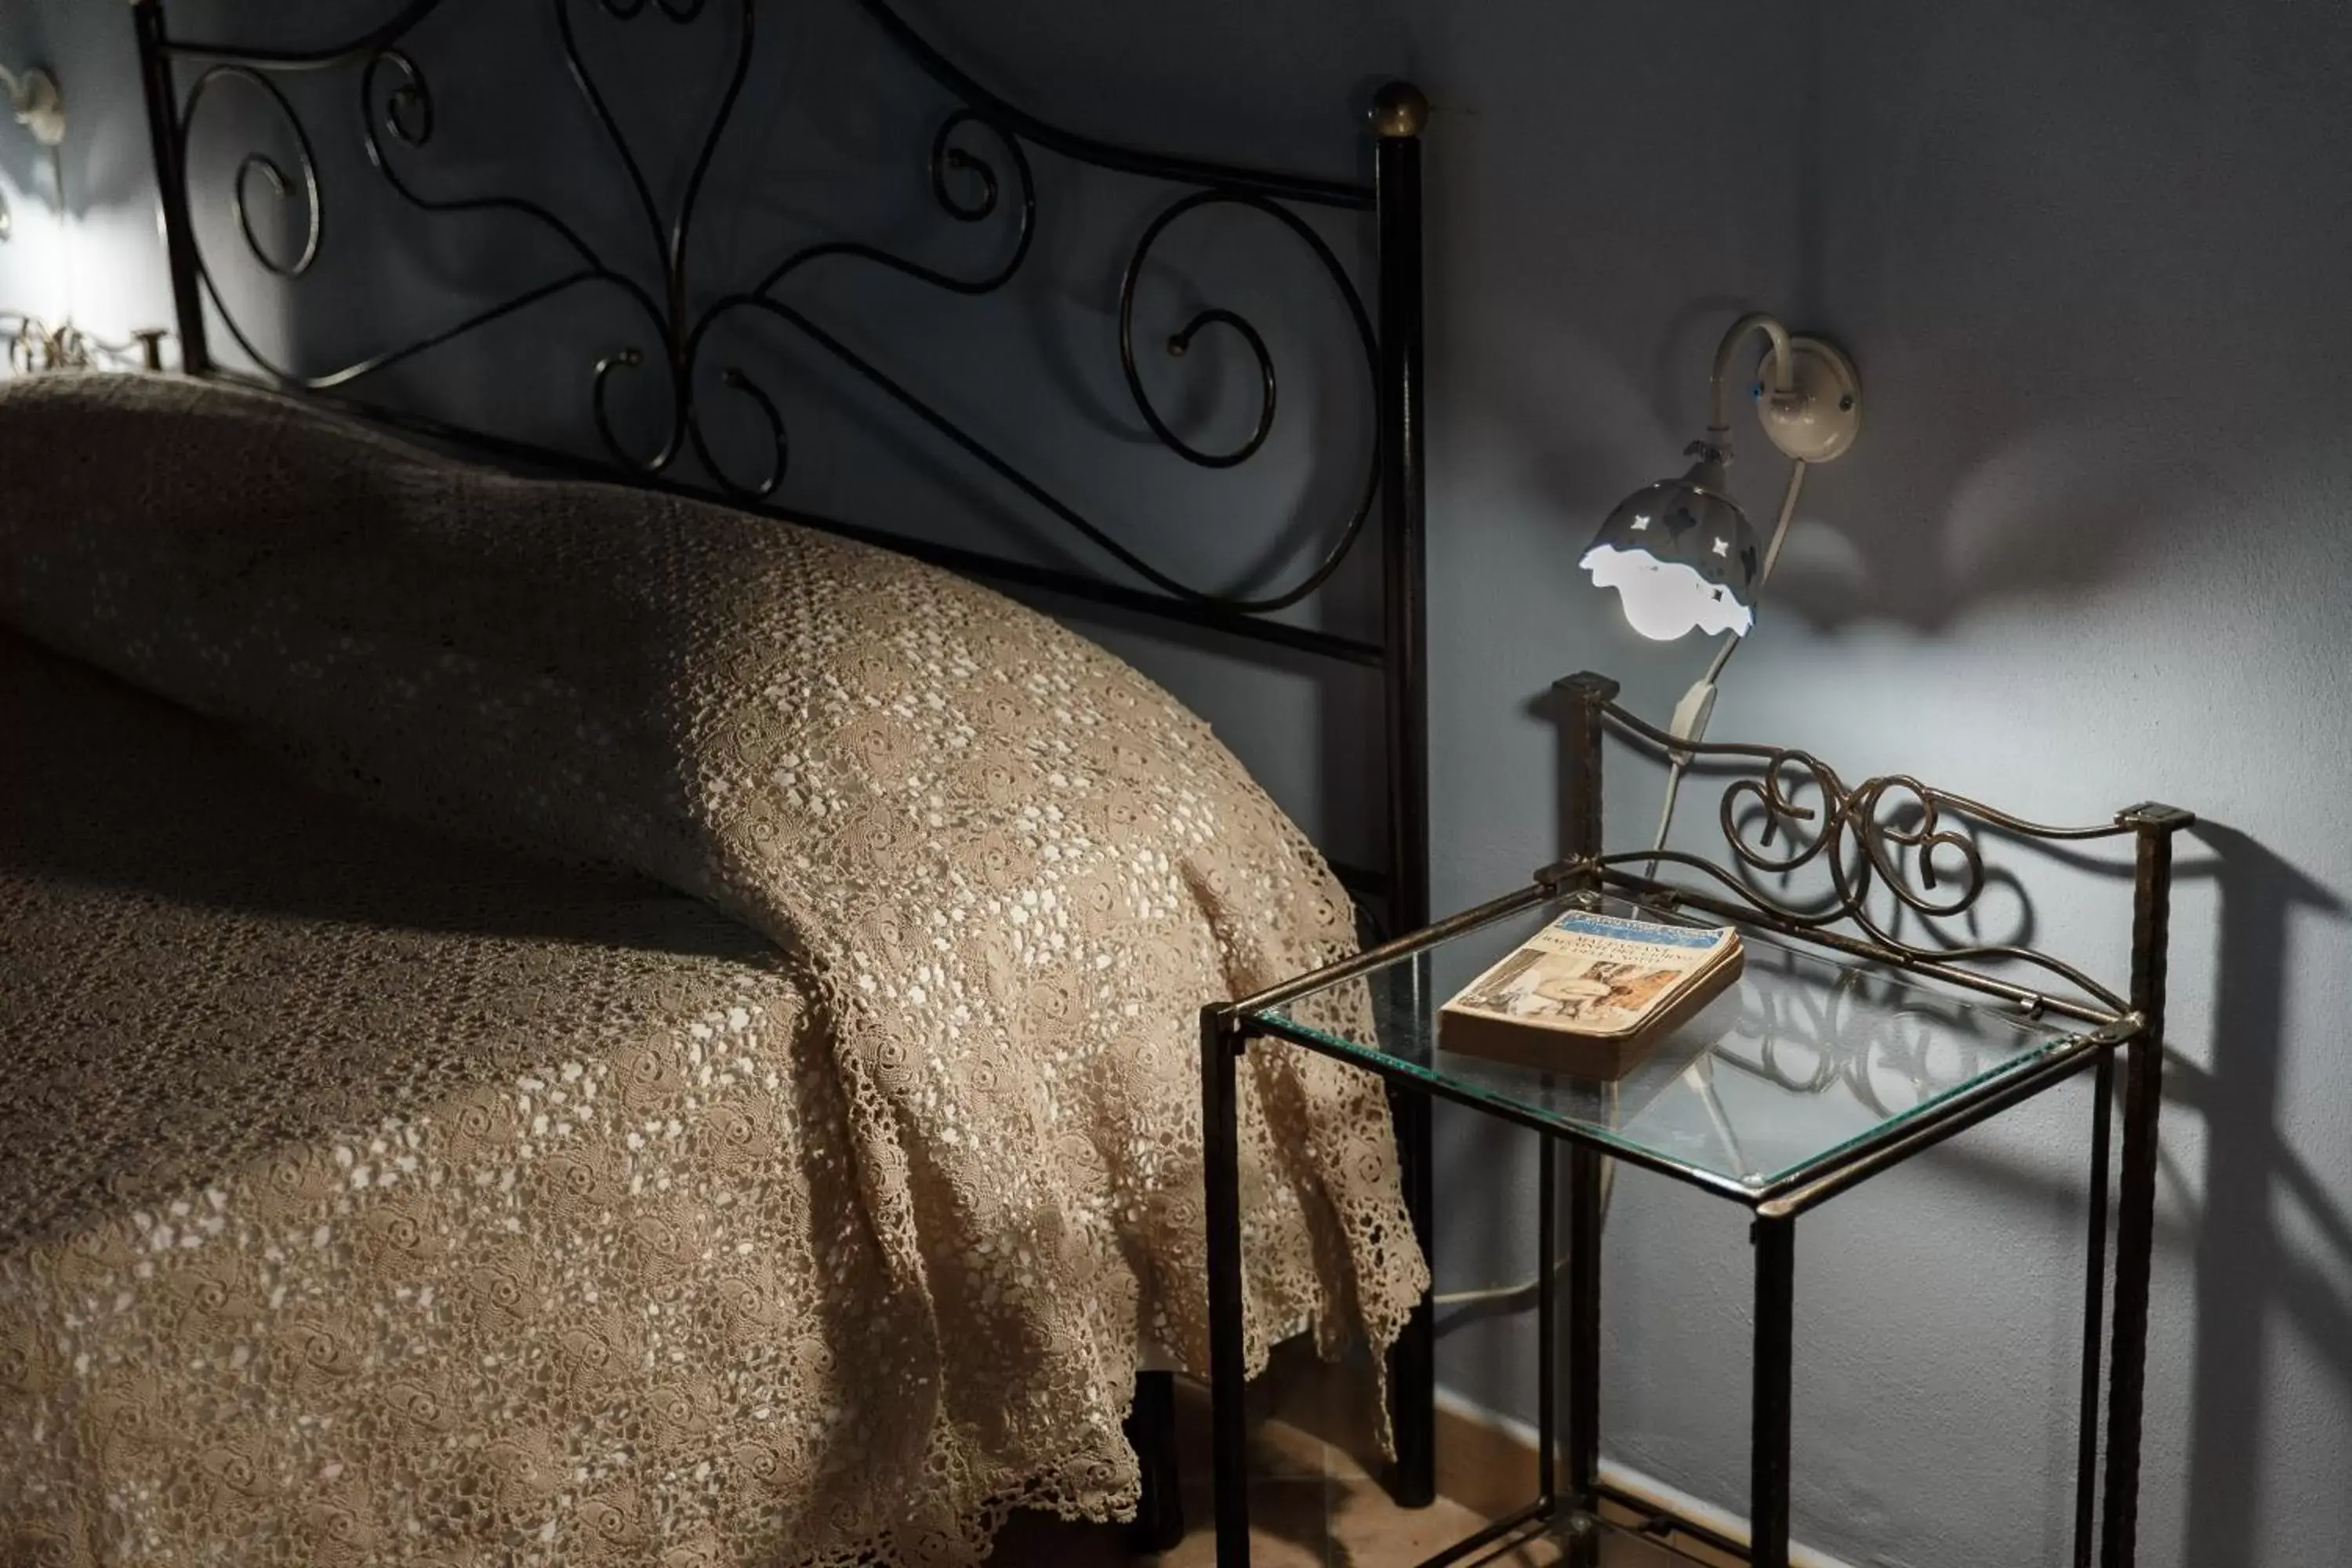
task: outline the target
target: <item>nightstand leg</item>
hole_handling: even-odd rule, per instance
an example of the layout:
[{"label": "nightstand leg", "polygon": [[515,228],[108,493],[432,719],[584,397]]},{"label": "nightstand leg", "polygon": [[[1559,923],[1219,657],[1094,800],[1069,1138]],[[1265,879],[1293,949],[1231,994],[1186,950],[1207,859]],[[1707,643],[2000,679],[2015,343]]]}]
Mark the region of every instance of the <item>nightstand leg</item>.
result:
[{"label": "nightstand leg", "polygon": [[[1390,1489],[1393,1500],[1402,1508],[1415,1509],[1430,1506],[1436,1495],[1434,1438],[1435,1342],[1433,1301],[1426,1291],[1398,1335],[1390,1354],[1391,1400],[1396,1463]],[[1409,1089],[1391,1094],[1391,1114],[1400,1152],[1400,1172],[1408,1209],[1423,1258],[1434,1261],[1432,1154],[1432,1101],[1426,1094]]]},{"label": "nightstand leg", "polygon": [[2125,1047],[2122,1128],[2116,1232],[2116,1251],[2100,1560],[2104,1568],[2129,1568],[2135,1560],[2151,1268],[2168,954],[2169,884],[2173,857],[2171,834],[2189,822],[2186,814],[2146,805],[2126,815],[2137,826],[2131,1001],[2144,1020],[2144,1033]]},{"label": "nightstand leg", "polygon": [[2160,1093],[2161,1044],[2145,1037],[2126,1046],[2123,1129],[2117,1205],[2116,1279],[2111,1335],[2113,1370],[2109,1383],[2103,1525],[2098,1559],[2105,1568],[2128,1568],[2135,1562],[2137,1496],[2152,1256],[2158,1116]]},{"label": "nightstand leg", "polygon": [[2107,1221],[2112,1201],[2110,1159],[2114,1069],[2113,1053],[2102,1053],[2095,1067],[2089,1184],[2090,1195],[2079,1410],[2074,1568],[2090,1568],[2094,1561],[2101,1432],[2102,1355],[2106,1331],[2105,1296],[2108,1264]]},{"label": "nightstand leg", "polygon": [[1793,1298],[1793,1217],[1757,1218],[1751,1234],[1756,1254],[1750,1510],[1752,1568],[1787,1568],[1790,1563]]},{"label": "nightstand leg", "polygon": [[1173,1374],[1166,1371],[1139,1372],[1135,1382],[1134,1402],[1125,1432],[1140,1467],[1140,1487],[1136,1519],[1126,1533],[1131,1552],[1161,1554],[1176,1548],[1185,1534],[1179,1465]]},{"label": "nightstand leg", "polygon": [[1213,1006],[1202,1014],[1202,1130],[1212,1398],[1213,1469],[1217,1568],[1249,1568],[1250,1552],[1246,1474],[1245,1373],[1238,1126],[1237,1065],[1244,1044],[1231,1017]]},{"label": "nightstand leg", "polygon": [[1538,1499],[1539,1510],[1548,1517],[1555,1510],[1558,1493],[1558,1405],[1556,1240],[1557,1224],[1557,1162],[1554,1138],[1539,1132],[1538,1246]]},{"label": "nightstand leg", "polygon": [[1568,1492],[1573,1507],[1589,1511],[1597,1505],[1600,1462],[1601,1156],[1586,1145],[1571,1143],[1569,1153],[1568,1288],[1569,1308],[1567,1447]]}]

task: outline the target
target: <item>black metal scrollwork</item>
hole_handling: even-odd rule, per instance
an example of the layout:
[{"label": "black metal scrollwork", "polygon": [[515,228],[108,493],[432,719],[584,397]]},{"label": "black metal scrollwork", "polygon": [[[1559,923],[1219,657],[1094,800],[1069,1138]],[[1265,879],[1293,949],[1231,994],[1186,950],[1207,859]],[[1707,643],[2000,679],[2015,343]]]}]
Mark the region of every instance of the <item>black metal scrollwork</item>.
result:
[{"label": "black metal scrollwork", "polygon": [[[1369,193],[1327,182],[1281,182],[1093,143],[1025,117],[958,73],[878,0],[856,1],[893,43],[963,101],[938,125],[929,147],[929,188],[940,212],[955,223],[1009,229],[1001,259],[974,274],[952,273],[862,241],[827,239],[786,255],[750,286],[704,297],[688,285],[692,234],[705,184],[751,69],[756,22],[753,0],[737,0],[735,50],[681,195],[667,215],[583,51],[572,0],[551,0],[563,58],[574,86],[614,153],[651,243],[659,282],[649,289],[551,208],[519,195],[429,195],[403,168],[433,144],[440,115],[431,83],[406,40],[438,7],[438,0],[414,0],[371,34],[341,48],[290,54],[172,45],[178,58],[211,60],[185,96],[178,121],[181,147],[214,84],[233,81],[265,93],[295,134],[308,229],[290,261],[265,247],[248,217],[247,184],[257,182],[283,203],[299,180],[265,153],[245,157],[229,198],[250,255],[270,274],[291,281],[310,273],[321,248],[326,214],[310,135],[273,73],[358,67],[362,143],[373,167],[410,208],[435,215],[498,214],[521,220],[554,238],[574,265],[426,336],[323,373],[301,374],[260,353],[230,310],[200,253],[196,269],[215,313],[256,367],[282,384],[310,391],[341,387],[566,293],[591,287],[616,289],[643,314],[654,343],[609,347],[595,357],[586,383],[589,419],[609,460],[643,476],[666,476],[689,447],[708,484],[743,502],[770,499],[789,472],[792,442],[781,403],[738,362],[716,366],[715,389],[747,401],[764,423],[773,454],[757,479],[729,473],[704,431],[703,361],[726,326],[748,315],[782,325],[862,379],[1139,578],[1172,597],[1244,615],[1270,613],[1301,602],[1328,580],[1362,534],[1374,505],[1380,455],[1374,438],[1360,494],[1314,566],[1288,586],[1253,597],[1199,589],[1152,564],[791,301],[786,286],[803,269],[823,263],[875,266],[917,285],[970,297],[996,292],[1021,274],[1037,236],[1038,192],[1029,148],[1193,187],[1160,208],[1139,237],[1119,279],[1117,325],[1121,368],[1138,414],[1165,449],[1203,469],[1236,468],[1261,451],[1275,427],[1278,384],[1273,352],[1257,326],[1230,308],[1204,308],[1160,340],[1170,356],[1182,359],[1213,336],[1229,339],[1251,357],[1260,400],[1248,434],[1229,450],[1208,451],[1180,434],[1155,404],[1138,365],[1138,296],[1160,238],[1183,219],[1213,209],[1239,208],[1272,221],[1305,249],[1347,310],[1376,399],[1379,362],[1372,327],[1360,291],[1328,245],[1287,203],[1368,205]],[[612,398],[625,374],[655,371],[669,396],[665,429],[651,451],[630,451],[616,427]],[[707,0],[594,0],[605,16],[624,25],[652,14],[681,26],[701,19]]]},{"label": "black metal scrollwork", "polygon": [[[1270,217],[1307,247],[1348,305],[1363,356],[1368,385],[1376,391],[1379,369],[1376,341],[1361,300],[1328,243],[1293,211],[1261,196],[1223,189],[1195,192],[1169,205],[1152,220],[1133,249],[1120,284],[1118,321],[1121,365],[1134,405],[1161,444],[1186,460],[1202,468],[1227,468],[1244,463],[1259,450],[1273,428],[1278,388],[1275,366],[1263,336],[1250,321],[1230,310],[1213,308],[1198,312],[1165,342],[1170,356],[1184,357],[1197,335],[1213,325],[1227,328],[1248,346],[1259,374],[1262,405],[1252,433],[1240,447],[1222,455],[1200,451],[1177,434],[1155,407],[1138,369],[1134,317],[1138,288],[1155,245],[1172,225],[1191,213],[1215,205],[1238,206]],[[1358,503],[1316,567],[1291,587],[1256,599],[1223,600],[1229,607],[1250,613],[1268,613],[1297,604],[1320,588],[1349,553],[1372,511],[1378,485],[1379,454],[1376,447],[1368,457],[1366,476]],[[1206,597],[1112,546],[1122,562],[1165,591],[1182,596]]]},{"label": "black metal scrollwork", "polygon": [[[2019,943],[1943,941],[1943,922],[1969,913],[1990,886],[1986,865],[1972,826],[2028,838],[2062,841],[2120,837],[2131,830],[2118,823],[2068,828],[2034,823],[1903,774],[1881,775],[1848,787],[1834,769],[1809,752],[1792,748],[1679,741],[1612,703],[1602,710],[1617,731],[1660,752],[1736,765],[1745,770],[1721,794],[1718,822],[1737,872],[1703,856],[1672,850],[1607,855],[1592,862],[1606,868],[1656,862],[1698,871],[1777,929],[1805,936],[1847,926],[1885,955],[1931,963],[2011,963],[2037,967],[2121,1013],[2125,1000],[2071,963]],[[1827,876],[1827,891],[1808,900],[1778,897],[1758,880],[1795,875],[1817,865]],[[1916,942],[1900,935],[1885,913],[1891,906],[1915,915],[1938,940]]]},{"label": "black metal scrollwork", "polygon": [[[884,268],[933,288],[965,296],[981,296],[1000,290],[1019,274],[1031,251],[1037,224],[1034,174],[1020,142],[967,107],[946,116],[932,136],[929,185],[936,203],[952,220],[969,224],[983,223],[997,212],[1004,190],[1002,178],[989,159],[955,140],[968,127],[983,127],[995,133],[1005,150],[1019,197],[1014,241],[1004,262],[981,277],[959,278],[861,241],[826,241],[804,247],[782,259],[748,289],[718,299],[697,321],[683,350],[687,375],[691,379],[709,335],[721,321],[738,311],[751,311],[784,323],[984,461],[1000,461],[898,382],[802,312],[776,297],[776,291],[804,266],[835,258]],[[762,412],[771,432],[774,455],[769,473],[756,485],[745,485],[728,474],[706,444],[697,406],[688,399],[689,433],[705,468],[723,490],[738,500],[762,500],[772,495],[783,478],[789,462],[789,438],[778,404],[740,365],[723,369],[720,384],[751,398]],[[957,194],[957,179],[975,182],[978,195],[968,201]]]},{"label": "black metal scrollwork", "polygon": [[286,172],[274,157],[257,150],[243,157],[228,187],[231,215],[257,264],[279,279],[293,279],[308,274],[317,259],[323,232],[324,213],[314,150],[301,119],[280,88],[261,71],[242,65],[222,64],[203,72],[190,90],[183,111],[182,134],[184,142],[187,127],[208,93],[220,82],[237,83],[265,97],[297,140],[299,168],[304,195],[305,237],[293,261],[282,261],[272,256],[253,227],[246,193],[250,177],[258,174],[279,203],[287,199],[291,187]]},{"label": "black metal scrollwork", "polygon": [[139,329],[127,342],[114,342],[97,337],[69,321],[53,325],[21,312],[0,310],[0,360],[13,374],[25,375],[47,372],[107,369],[160,371],[163,364],[162,344],[169,334],[162,329]]}]

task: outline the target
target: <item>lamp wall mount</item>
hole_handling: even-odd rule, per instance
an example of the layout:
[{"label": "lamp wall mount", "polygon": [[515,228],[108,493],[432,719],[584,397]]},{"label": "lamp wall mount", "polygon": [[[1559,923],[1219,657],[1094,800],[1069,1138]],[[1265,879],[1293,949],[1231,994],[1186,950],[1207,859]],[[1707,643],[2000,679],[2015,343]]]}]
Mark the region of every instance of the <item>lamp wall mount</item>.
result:
[{"label": "lamp wall mount", "polygon": [[27,129],[35,141],[43,147],[54,149],[61,144],[67,132],[63,98],[55,78],[43,68],[33,68],[17,74],[0,65],[0,85],[7,91],[15,119]]},{"label": "lamp wall mount", "polygon": [[1858,374],[1849,358],[1832,343],[1816,337],[1792,335],[1788,342],[1787,384],[1774,386],[1777,353],[1768,353],[1758,367],[1756,381],[1758,418],[1769,440],[1788,458],[1810,464],[1832,461],[1850,448],[1860,430],[1863,405]]},{"label": "lamp wall mount", "polygon": [[[53,76],[42,68],[33,68],[18,73],[0,65],[0,91],[5,92],[15,121],[26,127],[37,143],[49,152],[53,168],[58,170],[61,197],[62,176],[58,153],[67,131],[61,92]],[[0,242],[12,237],[13,216],[5,198],[0,198]]]}]

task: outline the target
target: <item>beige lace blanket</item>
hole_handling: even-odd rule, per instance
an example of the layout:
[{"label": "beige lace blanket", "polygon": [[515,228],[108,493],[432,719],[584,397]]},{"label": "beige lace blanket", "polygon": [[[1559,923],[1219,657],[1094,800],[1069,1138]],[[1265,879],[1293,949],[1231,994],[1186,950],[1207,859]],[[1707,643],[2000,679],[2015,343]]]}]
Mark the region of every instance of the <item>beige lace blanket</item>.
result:
[{"label": "beige lace blanket", "polygon": [[[231,785],[159,710],[84,745],[53,666],[1,645],[39,722],[11,721],[10,793],[57,819],[0,838],[0,1052],[10,1083],[0,1184],[0,1544],[23,1562],[971,1563],[1010,1506],[1108,1515],[1132,1500],[1133,1466],[1118,1431],[1140,1337],[1204,1360],[1194,1010],[1342,950],[1348,909],[1326,868],[1195,719],[1115,659],[993,594],[895,557],[719,509],[588,486],[520,482],[448,464],[269,399],[155,379],[109,378],[0,388],[0,622],[248,732],[403,816],[625,868],[723,910],[776,945],[644,884],[341,824],[326,836],[247,766]],[[1259,1053],[1246,1074],[1244,1128],[1252,1355],[1280,1328],[1391,1338],[1425,1278],[1402,1216],[1378,1087],[1302,1053]],[[247,845],[268,834],[296,875],[257,890]],[[103,872],[58,865],[70,820],[102,847]]]}]

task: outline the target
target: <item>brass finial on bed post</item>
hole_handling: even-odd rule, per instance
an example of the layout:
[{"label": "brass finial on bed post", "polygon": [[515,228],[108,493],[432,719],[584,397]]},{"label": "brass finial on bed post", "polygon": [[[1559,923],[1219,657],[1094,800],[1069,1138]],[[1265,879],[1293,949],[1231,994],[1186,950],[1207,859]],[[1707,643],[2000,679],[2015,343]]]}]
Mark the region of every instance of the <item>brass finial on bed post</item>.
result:
[{"label": "brass finial on bed post", "polygon": [[1382,138],[1417,137],[1424,130],[1430,108],[1425,95],[1412,83],[1393,79],[1377,89],[1370,114],[1376,134]]}]

